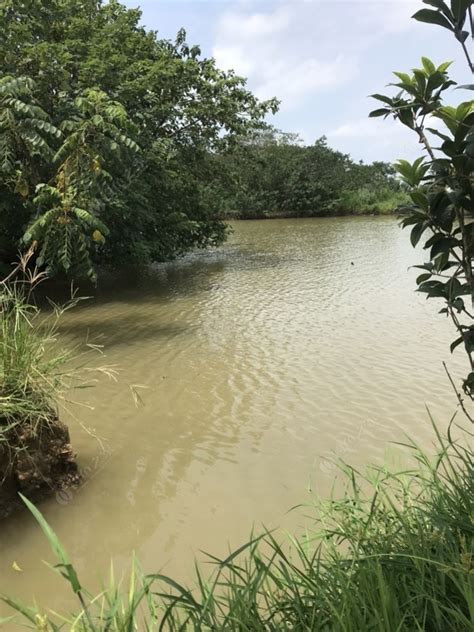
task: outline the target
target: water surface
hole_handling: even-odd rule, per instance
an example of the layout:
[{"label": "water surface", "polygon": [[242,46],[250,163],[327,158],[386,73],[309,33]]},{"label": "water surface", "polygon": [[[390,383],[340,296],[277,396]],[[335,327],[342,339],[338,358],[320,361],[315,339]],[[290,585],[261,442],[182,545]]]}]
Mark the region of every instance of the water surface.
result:
[{"label": "water surface", "polygon": [[[304,521],[301,514],[286,513],[294,504],[309,502],[313,493],[327,494],[337,473],[332,461],[334,454],[356,465],[383,458],[390,442],[403,440],[406,432],[426,446],[432,437],[425,406],[443,425],[456,407],[440,361],[448,359],[455,375],[463,361],[448,356],[452,331],[432,303],[413,292],[415,273],[407,268],[424,257],[413,249],[393,218],[342,218],[235,222],[233,237],[220,250],[195,254],[145,273],[104,279],[90,303],[68,314],[61,331],[70,342],[100,337],[107,357],[95,361],[121,367],[118,385],[104,380],[96,390],[74,394],[76,399],[89,402],[94,409],[73,408],[76,418],[103,438],[106,451],[71,418],[72,437],[87,482],[69,498],[50,499],[40,507],[69,550],[84,583],[97,588],[99,574],[106,575],[111,557],[121,573],[136,551],[147,571],[164,570],[185,579],[190,574],[193,557],[202,549],[224,556],[230,545],[239,546],[254,524],[292,529]],[[58,581],[40,560],[53,560],[35,522],[25,513],[0,524],[0,591],[60,607],[68,603]],[[142,385],[143,405],[136,409],[129,385]],[[11,569],[14,561],[24,570],[20,573]]]}]

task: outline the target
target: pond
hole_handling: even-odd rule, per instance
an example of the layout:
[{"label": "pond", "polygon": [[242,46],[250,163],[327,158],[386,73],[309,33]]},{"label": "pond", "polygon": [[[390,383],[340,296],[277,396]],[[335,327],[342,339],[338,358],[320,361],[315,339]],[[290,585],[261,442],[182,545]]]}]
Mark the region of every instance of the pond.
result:
[{"label": "pond", "polygon": [[[393,441],[404,441],[406,434],[425,446],[433,438],[426,406],[443,428],[457,405],[441,364],[447,360],[455,376],[463,372],[463,353],[448,354],[453,332],[433,304],[414,292],[416,273],[408,267],[423,260],[422,252],[414,251],[394,218],[365,217],[234,222],[232,238],[220,250],[198,253],[144,272],[103,278],[94,298],[67,315],[60,330],[70,343],[91,339],[104,345],[105,356],[94,361],[120,368],[119,382],[101,380],[96,389],[74,393],[70,398],[93,408],[69,404],[62,417],[68,422],[86,481],[79,491],[46,501],[40,507],[67,547],[85,585],[98,589],[100,575],[107,576],[111,557],[120,576],[136,552],[146,571],[163,571],[183,580],[191,575],[193,558],[203,550],[222,556],[263,525],[293,530],[302,525],[310,510],[287,512],[291,507],[329,493],[338,472],[332,460],[337,456],[359,467],[385,458]],[[40,560],[54,561],[35,522],[25,512],[0,524],[0,591],[55,607],[70,606],[59,580]],[[132,388],[138,389],[143,403],[135,405]],[[103,443],[81,429],[81,424],[100,437]],[[13,561],[23,570],[14,571]]]}]

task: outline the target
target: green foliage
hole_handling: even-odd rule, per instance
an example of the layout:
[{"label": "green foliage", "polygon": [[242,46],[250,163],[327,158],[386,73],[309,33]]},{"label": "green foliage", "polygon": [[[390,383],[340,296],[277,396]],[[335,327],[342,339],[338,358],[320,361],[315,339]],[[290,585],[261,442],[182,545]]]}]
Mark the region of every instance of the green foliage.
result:
[{"label": "green foliage", "polygon": [[48,423],[56,417],[56,397],[63,387],[62,371],[71,354],[59,349],[55,351],[57,322],[60,313],[57,308],[48,322],[41,319],[37,308],[29,301],[28,290],[23,282],[1,283],[0,301],[0,435],[16,424],[27,424],[35,427],[39,424]]},{"label": "green foliage", "polygon": [[95,280],[95,272],[90,254],[93,243],[102,244],[110,231],[100,219],[100,213],[115,194],[114,184],[119,176],[118,167],[126,168],[132,154],[139,151],[138,145],[123,132],[134,130],[123,107],[118,103],[111,101],[102,91],[89,90],[75,99],[76,114],[73,118],[62,122],[60,126],[66,138],[57,151],[53,159],[56,170],[54,177],[54,185],[38,184],[33,202],[39,213],[22,237],[26,245],[39,244],[38,265],[46,265],[48,274],[53,275],[63,272],[75,275],[85,272],[91,280]]},{"label": "green foliage", "polygon": [[435,8],[433,9],[421,9],[414,14],[413,18],[419,21],[444,27],[453,33],[462,46],[471,71],[474,72],[474,67],[465,43],[469,36],[469,30],[465,30],[466,21],[470,22],[471,33],[474,24],[472,10],[472,0],[451,0],[450,6],[442,0],[424,0],[424,3]]},{"label": "green foliage", "polygon": [[185,32],[181,30],[174,41],[159,40],[155,32],[148,32],[140,25],[141,11],[127,8],[115,0],[109,2],[64,0],[26,1],[20,2],[6,1],[0,4],[0,230],[0,256],[8,261],[21,242],[36,246],[40,260],[51,274],[87,275],[94,280],[94,263],[105,261],[116,264],[130,261],[143,263],[170,258],[194,248],[217,244],[225,238],[225,227],[216,217],[216,203],[207,193],[213,174],[201,164],[201,157],[231,143],[233,137],[242,136],[278,105],[275,100],[260,103],[245,87],[244,79],[218,69],[213,59],[203,58],[198,47],[187,45]]},{"label": "green foliage", "polygon": [[16,191],[25,198],[28,194],[28,181],[35,177],[35,162],[40,159],[49,160],[53,157],[50,144],[51,138],[60,138],[61,132],[50,122],[47,114],[37,103],[33,97],[34,81],[25,77],[15,77],[5,76],[0,79],[0,167],[3,177],[10,177]]},{"label": "green foliage", "polygon": [[411,443],[415,465],[401,472],[393,472],[384,467],[371,469],[364,477],[347,466],[341,466],[347,483],[344,495],[316,505],[315,527],[304,539],[282,546],[270,532],[253,538],[224,559],[208,556],[216,571],[206,577],[196,566],[196,586],[191,589],[164,575],[143,575],[135,562],[128,587],[117,585],[112,573],[108,584],[98,596],[91,595],[82,587],[72,564],[56,536],[37,509],[27,503],[48,539],[58,563],[56,569],[68,582],[79,600],[79,612],[75,615],[47,615],[36,606],[28,607],[10,597],[3,597],[25,624],[44,630],[57,631],[63,626],[82,632],[142,630],[249,631],[285,631],[358,632],[362,630],[395,631],[469,632],[474,625],[474,586],[473,582],[474,528],[472,523],[474,491],[474,463],[471,451],[450,440],[447,445],[440,436],[437,458],[432,459]]},{"label": "green foliage", "polygon": [[[15,426],[29,427],[36,431],[41,426],[57,419],[57,405],[59,400],[65,401],[66,394],[72,387],[92,385],[95,378],[85,364],[87,354],[101,350],[96,345],[89,343],[83,347],[65,347],[57,342],[60,319],[66,311],[75,307],[80,300],[74,296],[62,306],[50,302],[49,309],[40,311],[33,299],[33,292],[46,276],[31,265],[32,253],[31,249],[0,283],[0,443],[6,433]],[[114,373],[109,367],[98,367],[98,372],[113,377]]]},{"label": "green foliage", "polygon": [[[377,94],[371,95],[385,106],[372,112],[371,116],[391,116],[413,130],[427,155],[419,158],[412,164],[405,160],[398,161],[395,166],[402,180],[408,187],[411,203],[402,207],[404,215],[401,226],[410,228],[410,239],[413,247],[422,241],[429,260],[418,267],[424,272],[417,277],[418,290],[430,298],[443,299],[444,305],[440,312],[451,318],[458,335],[451,345],[451,351],[462,344],[467,354],[470,370],[463,383],[463,391],[472,398],[474,394],[474,326],[473,322],[474,292],[473,262],[474,254],[474,100],[464,101],[455,107],[444,105],[443,93],[456,84],[448,76],[449,61],[437,66],[430,59],[422,58],[422,67],[407,73],[394,73],[399,80],[395,85],[400,91],[393,97]],[[444,27],[452,31],[461,43],[472,73],[474,69],[464,44],[469,32],[464,30],[466,21],[474,36],[474,23],[472,19],[472,1],[453,0],[450,8],[441,0],[424,1],[437,9],[422,9],[415,14],[415,19]]]},{"label": "green foliage", "polygon": [[227,215],[235,212],[242,217],[262,217],[276,215],[294,215],[298,216],[346,213],[378,212],[386,201],[385,210],[392,211],[397,207],[396,201],[390,208],[389,200],[400,194],[400,185],[394,177],[394,171],[389,165],[380,162],[369,165],[355,163],[350,157],[329,147],[324,136],[311,146],[304,146],[297,136],[276,131],[269,127],[254,131],[253,137],[238,140],[227,152],[218,153],[212,157],[215,172],[220,176],[214,184],[216,198],[220,200],[223,213]]}]

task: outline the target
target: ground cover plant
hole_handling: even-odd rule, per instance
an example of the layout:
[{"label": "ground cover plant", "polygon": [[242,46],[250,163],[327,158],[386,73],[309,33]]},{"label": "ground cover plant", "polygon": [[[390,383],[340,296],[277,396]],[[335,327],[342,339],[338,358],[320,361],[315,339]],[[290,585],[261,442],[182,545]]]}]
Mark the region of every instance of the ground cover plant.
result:
[{"label": "ground cover plant", "polygon": [[253,538],[224,559],[208,557],[215,570],[211,573],[197,565],[195,586],[184,586],[164,575],[144,575],[135,564],[128,584],[116,582],[112,574],[100,595],[91,595],[82,584],[73,564],[54,533],[36,508],[26,500],[49,541],[56,558],[55,570],[63,576],[78,599],[78,611],[73,614],[48,612],[47,605],[33,606],[22,604],[9,595],[2,598],[19,614],[7,625],[20,624],[44,631],[69,630],[93,632],[141,630],[248,631],[318,631],[325,632],[396,631],[469,632],[474,624],[474,462],[471,451],[461,442],[443,439],[439,433],[435,458],[409,443],[415,465],[398,472],[383,467],[372,468],[364,475],[344,465],[341,470],[346,480],[345,493],[316,505],[307,536],[283,545],[269,532]]},{"label": "ground cover plant", "polygon": [[80,299],[74,296],[62,306],[49,301],[47,309],[40,310],[35,301],[35,292],[46,276],[31,265],[33,253],[30,249],[0,284],[0,518],[9,513],[18,505],[17,491],[37,501],[52,492],[77,484],[80,479],[73,450],[70,444],[68,428],[60,421],[58,404],[66,405],[73,388],[93,386],[100,373],[114,378],[114,368],[105,366],[88,367],[88,359],[91,353],[101,352],[99,347],[90,341],[82,345],[65,345],[59,338],[59,324],[66,311],[75,307]]}]

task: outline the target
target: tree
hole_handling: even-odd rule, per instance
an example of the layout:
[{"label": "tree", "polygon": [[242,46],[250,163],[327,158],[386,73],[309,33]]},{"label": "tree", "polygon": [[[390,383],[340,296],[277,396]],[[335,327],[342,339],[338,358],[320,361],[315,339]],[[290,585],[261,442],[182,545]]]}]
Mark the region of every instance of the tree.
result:
[{"label": "tree", "polygon": [[358,206],[361,196],[356,197],[362,190],[372,196],[371,203],[382,202],[387,195],[393,197],[400,189],[399,182],[393,177],[394,169],[384,163],[377,163],[373,165],[357,164],[350,157],[329,147],[324,136],[311,145],[305,145],[298,136],[281,132],[267,126],[257,128],[252,134],[237,140],[229,151],[218,152],[213,158],[216,173],[220,176],[216,196],[221,200],[224,211],[238,211],[241,216],[252,217],[264,216],[269,213],[306,216],[368,211],[368,206]]},{"label": "tree", "polygon": [[[207,194],[212,175],[203,156],[243,136],[277,106],[277,101],[259,102],[246,88],[244,79],[218,69],[213,59],[202,58],[199,47],[187,45],[185,30],[179,31],[175,41],[163,40],[140,26],[140,10],[128,9],[115,0],[105,3],[98,0],[5,0],[0,7],[0,80],[18,82],[19,97],[38,109],[34,119],[21,108],[17,113],[24,127],[34,126],[35,145],[17,145],[8,169],[0,171],[0,188],[7,193],[2,202],[0,228],[5,235],[2,256],[7,258],[17,247],[21,234],[27,243],[37,242],[39,258],[51,272],[85,273],[94,278],[93,261],[116,263],[131,261],[144,263],[173,257],[190,249],[221,243],[226,233]],[[23,173],[21,184],[11,179],[13,172]],[[2,123],[0,148],[7,145]]]},{"label": "tree", "polygon": [[[462,101],[456,108],[443,104],[444,93],[456,84],[448,76],[449,61],[436,66],[430,59],[422,58],[422,66],[409,73],[394,73],[398,80],[394,85],[398,90],[396,96],[371,95],[384,105],[369,116],[391,116],[414,132],[424,149],[424,155],[411,164],[405,160],[398,161],[396,168],[402,179],[410,189],[411,205],[402,209],[405,215],[401,226],[411,228],[410,241],[414,247],[425,237],[424,247],[428,252],[429,261],[417,267],[423,271],[417,278],[418,291],[426,294],[428,298],[441,298],[445,302],[441,312],[452,320],[458,335],[451,345],[451,352],[459,345],[463,345],[468,358],[470,370],[463,383],[464,393],[474,399],[474,278],[473,273],[474,237],[474,100]],[[419,21],[440,26],[451,31],[461,44],[471,72],[474,68],[465,43],[470,34],[474,37],[473,0],[451,0],[450,7],[443,0],[423,0],[430,7],[419,10],[413,17]],[[458,88],[473,90],[472,84]],[[463,406],[462,395],[458,394],[459,402]]]}]

